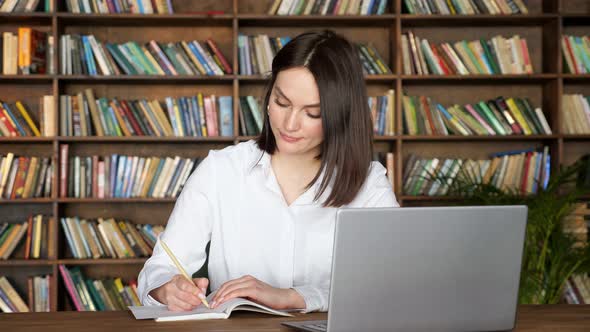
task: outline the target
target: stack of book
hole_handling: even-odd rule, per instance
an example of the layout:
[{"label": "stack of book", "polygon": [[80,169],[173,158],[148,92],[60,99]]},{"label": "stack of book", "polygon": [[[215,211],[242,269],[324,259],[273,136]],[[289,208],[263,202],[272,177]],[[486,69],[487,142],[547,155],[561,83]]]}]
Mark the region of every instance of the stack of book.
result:
[{"label": "stack of book", "polygon": [[395,135],[395,99],[394,101],[395,91],[391,88],[385,96],[381,96],[369,97],[369,107],[371,111],[371,117],[373,121],[373,129],[375,135]]},{"label": "stack of book", "polygon": [[590,96],[584,96],[580,94],[573,94],[571,95],[565,94],[562,99],[562,108],[563,112],[562,131],[567,134],[590,134]]},{"label": "stack of book", "polygon": [[55,72],[52,60],[54,47],[54,41],[53,36],[43,31],[26,27],[19,27],[17,33],[7,32],[2,32],[2,40],[0,40],[0,47],[2,63],[2,74],[7,75],[14,75],[21,74],[25,75],[34,74],[54,74]]},{"label": "stack of book", "polygon": [[54,12],[54,1],[50,1],[30,0],[0,0],[0,13],[20,13],[40,11],[49,12]]},{"label": "stack of book", "polygon": [[137,292],[137,283],[134,279],[125,286],[120,278],[113,278],[98,280],[86,279],[78,266],[70,268],[60,264],[59,270],[71,300],[76,311],[102,311],[127,310],[127,306],[141,306]]},{"label": "stack of book", "polygon": [[114,154],[107,156],[83,156],[68,157],[69,147],[66,143],[61,146],[60,165],[60,197],[87,198],[158,198],[177,197],[187,179],[200,162],[200,158],[162,157],[151,157],[129,156]]},{"label": "stack of book", "polygon": [[261,111],[261,106],[262,102],[257,98],[253,96],[242,96],[238,98],[240,99],[239,108],[239,114],[240,134],[246,136],[256,136],[262,131],[264,115]]},{"label": "stack of book", "polygon": [[380,15],[385,13],[388,1],[386,0],[275,0],[267,12],[268,15]]},{"label": "stack of book", "polygon": [[544,147],[542,151],[535,151],[534,149],[502,152],[493,154],[490,159],[480,160],[444,158],[421,158],[413,154],[408,157],[403,176],[403,192],[407,195],[441,196],[450,193],[457,194],[469,189],[470,185],[481,184],[488,184],[500,189],[525,195],[537,193],[541,188],[546,188],[549,180],[550,170],[550,157],[548,151],[548,147]]},{"label": "stack of book", "polygon": [[64,231],[69,248],[75,258],[82,259],[91,258],[95,259],[102,258],[123,258],[146,257],[151,256],[157,234],[162,230],[160,226],[133,224],[128,221],[117,221],[113,218],[109,218],[85,219],[77,217],[60,218],[62,227]]},{"label": "stack of book", "polygon": [[394,185],[395,174],[394,171],[394,154],[391,152],[374,152],[373,160],[375,161],[379,161],[386,169],[386,175],[393,189]]},{"label": "stack of book", "polygon": [[533,74],[533,68],[526,39],[518,35],[508,38],[498,35],[488,40],[483,39],[471,41],[461,40],[451,44],[447,42],[438,44],[429,43],[427,39],[415,36],[413,32],[409,31],[402,34],[403,73],[410,75],[416,74],[421,75],[459,75],[482,74]]},{"label": "stack of book", "polygon": [[566,303],[571,304],[590,304],[590,277],[586,274],[578,274],[574,275],[567,280],[564,289],[564,298]]},{"label": "stack of book", "polygon": [[19,244],[26,234],[26,241],[24,259],[46,259],[54,255],[54,243],[55,225],[51,217],[47,217],[40,214],[35,216],[31,215],[26,221],[19,223],[4,223],[0,224],[0,259],[8,259],[13,251]]},{"label": "stack of book", "polygon": [[95,99],[94,93],[90,88],[73,96],[65,95],[60,96],[60,135],[65,136],[174,136],[184,137],[191,136],[200,137],[223,136],[233,136],[233,109],[231,96],[204,96],[201,92],[194,96],[184,97],[166,97],[164,101],[142,99],[136,100],[125,100],[101,98]]},{"label": "stack of book", "polygon": [[30,312],[29,308],[17,292],[10,283],[5,276],[0,276],[0,310],[5,313],[20,312]]},{"label": "stack of book", "polygon": [[456,104],[446,107],[425,96],[403,96],[402,103],[403,133],[413,135],[527,135],[552,134],[552,131],[540,107],[535,107],[528,98],[505,98],[501,96],[497,98],[461,106]]},{"label": "stack of book", "polygon": [[[0,101],[0,136],[12,137],[23,136],[47,136],[47,130],[43,133],[40,132],[38,122],[33,119],[31,112],[27,110],[28,107],[20,101],[18,101],[14,104]],[[45,114],[42,107],[41,110],[41,119],[47,121],[47,117],[53,114]],[[52,96],[44,96],[42,99],[48,98],[53,101]],[[50,111],[54,109],[53,107],[49,107]],[[40,105],[44,104],[43,99]]]},{"label": "stack of book", "polygon": [[13,152],[6,155],[0,155],[0,199],[36,198],[43,197],[50,197],[52,185],[52,159],[49,157],[35,157],[15,156]]},{"label": "stack of book", "polygon": [[51,307],[50,296],[51,275],[47,275],[43,276],[33,276],[27,278],[28,296],[29,310],[35,312],[49,312]]},{"label": "stack of book", "polygon": [[255,36],[250,36],[242,34],[238,34],[238,48],[239,70],[239,75],[246,75],[267,74],[271,72],[272,61],[274,57],[282,47],[288,43],[291,39],[290,37],[270,37],[266,34],[262,34]]},{"label": "stack of book", "polygon": [[97,40],[94,35],[65,34],[60,37],[60,62],[61,73],[69,75],[163,75],[174,76],[183,75],[207,75],[214,76],[231,74],[232,70],[227,59],[221,52],[214,41],[210,38],[203,42],[197,41],[159,42],[152,40],[144,45],[134,41],[119,44],[111,43],[103,43]]},{"label": "stack of book", "polygon": [[523,0],[464,0],[460,1],[428,0],[404,0],[404,10],[411,14],[432,15],[472,15],[476,14],[495,15],[529,14],[527,6]]},{"label": "stack of book", "polygon": [[585,74],[590,73],[590,36],[581,36],[563,35],[561,39],[561,47],[565,65],[564,66],[564,72],[574,74]]},{"label": "stack of book", "polygon": [[363,67],[363,71],[365,74],[378,75],[391,74],[392,72],[386,62],[382,58],[377,51],[372,45],[357,44],[358,51],[361,62]]},{"label": "stack of book", "polygon": [[564,232],[570,235],[575,241],[574,247],[578,247],[582,248],[588,246],[588,231],[590,227],[590,202],[583,202],[579,203],[576,203],[574,209],[564,218],[563,223],[563,228]]},{"label": "stack of book", "polygon": [[154,0],[150,1],[140,0],[127,0],[123,1],[119,0],[114,1],[94,0],[83,1],[73,0],[66,0],[66,5],[68,12],[75,13],[85,13],[90,14],[94,13],[105,14],[121,13],[144,14],[173,14],[172,0]]}]

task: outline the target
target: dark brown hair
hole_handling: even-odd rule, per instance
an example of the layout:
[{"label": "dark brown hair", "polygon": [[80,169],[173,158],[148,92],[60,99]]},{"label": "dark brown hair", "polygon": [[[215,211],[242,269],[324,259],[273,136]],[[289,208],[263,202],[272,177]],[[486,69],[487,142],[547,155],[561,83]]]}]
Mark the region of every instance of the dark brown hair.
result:
[{"label": "dark brown hair", "polygon": [[[267,89],[262,110],[266,110],[269,104],[270,96],[279,72],[296,67],[306,67],[314,77],[319,90],[323,137],[319,155],[315,158],[321,161],[321,168],[306,188],[310,188],[319,178],[323,169],[325,174],[313,201],[318,200],[333,180],[333,187],[323,206],[339,207],[349,203],[356,197],[368,174],[373,152],[373,132],[363,72],[356,46],[343,37],[331,31],[327,30],[322,32],[311,32],[300,34],[285,45],[274,58],[272,64],[272,73]],[[276,149],[276,142],[271,130],[268,114],[264,111],[264,123],[261,133],[256,141],[259,148],[272,155]]]}]

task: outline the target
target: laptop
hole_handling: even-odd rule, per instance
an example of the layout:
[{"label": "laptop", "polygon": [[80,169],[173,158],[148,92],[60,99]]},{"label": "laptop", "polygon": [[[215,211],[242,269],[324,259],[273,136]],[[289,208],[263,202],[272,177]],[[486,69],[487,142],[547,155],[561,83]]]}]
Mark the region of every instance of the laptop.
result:
[{"label": "laptop", "polygon": [[327,331],[501,331],[513,329],[515,325],[519,284],[527,216],[527,206],[472,206],[466,207],[368,208],[360,209],[338,209],[336,218],[328,317],[327,321],[283,322],[287,326],[310,332]]}]

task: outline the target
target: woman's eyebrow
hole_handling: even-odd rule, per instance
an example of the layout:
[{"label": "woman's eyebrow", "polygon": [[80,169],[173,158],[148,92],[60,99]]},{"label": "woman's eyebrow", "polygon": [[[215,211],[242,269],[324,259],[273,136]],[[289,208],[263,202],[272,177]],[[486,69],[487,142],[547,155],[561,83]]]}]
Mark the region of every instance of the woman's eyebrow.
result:
[{"label": "woman's eyebrow", "polygon": [[[283,98],[285,98],[288,102],[292,102],[290,100],[282,91],[278,86],[275,86],[275,89],[279,95]],[[320,103],[314,103],[316,104],[305,105],[304,107],[320,107]]]}]

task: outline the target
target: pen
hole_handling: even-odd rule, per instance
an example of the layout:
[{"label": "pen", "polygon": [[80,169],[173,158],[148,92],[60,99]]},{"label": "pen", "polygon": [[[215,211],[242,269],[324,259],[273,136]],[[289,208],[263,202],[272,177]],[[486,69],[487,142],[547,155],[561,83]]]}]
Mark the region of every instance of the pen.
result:
[{"label": "pen", "polygon": [[[193,281],[182,266],[175,256],[162,239],[160,236],[160,242],[162,246],[168,255],[181,273],[189,282],[194,283]],[[209,304],[205,298],[204,298],[200,300],[202,301],[202,303],[208,308],[210,308]]]}]

